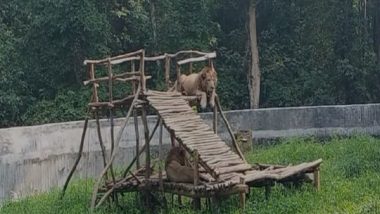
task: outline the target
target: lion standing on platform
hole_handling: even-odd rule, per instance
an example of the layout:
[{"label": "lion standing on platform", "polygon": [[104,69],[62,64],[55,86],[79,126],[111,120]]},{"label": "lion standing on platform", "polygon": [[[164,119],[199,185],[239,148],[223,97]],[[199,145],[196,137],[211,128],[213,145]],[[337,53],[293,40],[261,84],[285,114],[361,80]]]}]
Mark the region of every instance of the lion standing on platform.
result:
[{"label": "lion standing on platform", "polygon": [[170,90],[173,91],[177,88],[177,91],[182,93],[183,95],[190,96],[200,96],[201,98],[200,104],[203,109],[207,108],[207,103],[209,103],[211,107],[214,107],[215,103],[216,90],[217,80],[217,74],[212,64],[211,66],[205,66],[199,73],[195,73],[188,75],[181,75],[179,79],[179,84],[175,83],[175,86]]}]

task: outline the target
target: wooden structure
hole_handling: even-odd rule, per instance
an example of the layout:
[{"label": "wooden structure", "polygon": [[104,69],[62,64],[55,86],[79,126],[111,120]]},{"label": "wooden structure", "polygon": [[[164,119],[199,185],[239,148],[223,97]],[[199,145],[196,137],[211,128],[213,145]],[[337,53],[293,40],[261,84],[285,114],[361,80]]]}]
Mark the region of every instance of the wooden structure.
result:
[{"label": "wooden structure", "polygon": [[[305,173],[314,173],[314,181],[318,190],[319,187],[319,166],[323,160],[292,166],[278,166],[258,164],[254,165],[248,164],[238,146],[232,130],[222,110],[217,96],[215,104],[213,127],[209,127],[191,108],[187,102],[199,98],[195,97],[183,96],[176,92],[163,92],[146,89],[146,81],[151,76],[146,76],[144,69],[146,61],[165,60],[165,79],[168,88],[170,83],[169,79],[171,60],[175,61],[177,79],[181,73],[181,65],[188,64],[191,71],[193,62],[207,61],[210,65],[217,54],[213,53],[205,53],[197,51],[181,51],[177,53],[146,58],[144,50],[134,52],[110,58],[98,60],[87,60],[83,63],[88,67],[89,80],[85,81],[85,85],[92,84],[93,95],[89,107],[96,119],[99,140],[103,156],[104,168],[95,184],[91,204],[91,210],[101,205],[105,200],[110,199],[117,203],[119,194],[125,192],[139,191],[145,194],[147,206],[151,203],[149,195],[153,192],[170,193],[186,196],[194,198],[194,208],[200,208],[200,198],[210,198],[224,195],[239,194],[242,208],[245,203],[245,195],[248,191],[250,186],[267,186],[267,190],[275,182],[284,182],[305,179]],[[164,160],[162,148],[163,127],[170,133],[173,145],[177,143],[186,150],[190,157],[188,161],[194,169],[194,180],[193,184],[176,183],[168,181],[160,164],[158,169],[152,169],[150,150],[150,141],[159,126],[159,157],[160,161]],[[136,156],[121,175],[116,175],[112,166],[114,160],[119,149],[119,143],[123,134],[128,122],[131,117],[134,117],[136,140]],[[102,108],[109,109],[111,120],[111,155],[107,157],[100,130],[99,113]],[[112,119],[116,108],[127,108],[128,110],[124,123],[115,140]],[[224,122],[232,139],[232,149],[217,135],[217,122],[218,112]],[[120,98],[114,99],[113,92],[116,82],[132,84],[133,91]],[[63,190],[63,195],[80,159],[88,123],[88,119],[86,119],[77,160],[68,177]],[[148,108],[152,108],[158,117],[156,125],[152,131],[148,130],[147,117]],[[98,94],[99,85],[103,82],[108,84],[108,100],[100,100]],[[131,70],[119,73],[113,73],[113,66],[129,62]],[[137,122],[140,114],[144,129],[144,145],[140,146],[140,139]],[[95,66],[106,65],[107,76],[96,77]],[[145,152],[145,162],[143,167],[140,161],[140,155]],[[190,56],[181,60],[175,59],[180,56]],[[207,181],[201,182],[200,178]],[[131,169],[135,164],[135,170]]]}]

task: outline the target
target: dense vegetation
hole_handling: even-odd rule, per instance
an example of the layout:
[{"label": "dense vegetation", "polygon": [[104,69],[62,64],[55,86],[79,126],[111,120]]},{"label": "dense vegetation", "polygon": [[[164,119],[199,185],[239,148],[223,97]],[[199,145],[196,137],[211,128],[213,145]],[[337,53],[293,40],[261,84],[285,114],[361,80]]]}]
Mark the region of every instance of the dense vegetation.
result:
[{"label": "dense vegetation", "polygon": [[[220,83],[217,89],[225,108],[234,109],[249,107],[247,82],[250,54],[248,46],[247,17],[249,0],[196,0],[192,1],[182,0],[118,0],[108,1],[86,0],[79,1],[69,0],[13,0],[0,2],[0,127],[79,119],[83,117],[86,104],[89,99],[89,94],[81,84],[85,72],[81,62],[86,58],[98,58],[143,48],[151,55],[163,52],[173,52],[182,49],[216,50],[218,54],[217,65]],[[380,0],[323,0],[319,1],[297,0],[266,0],[257,2],[257,28],[260,62],[262,72],[261,107],[380,102],[380,70],[379,66],[380,36]],[[163,82],[156,78],[150,87],[159,87]],[[150,69],[155,76],[158,72],[154,69]]]},{"label": "dense vegetation", "polygon": [[[337,138],[319,143],[314,139],[301,139],[285,140],[279,145],[256,148],[254,152],[246,155],[251,163],[259,162],[284,164],[289,163],[298,163],[323,158],[321,169],[321,191],[316,192],[311,184],[306,184],[299,188],[287,188],[281,185],[277,185],[273,188],[270,198],[266,202],[263,189],[253,188],[250,196],[247,200],[247,205],[245,213],[353,213],[379,213],[380,207],[379,197],[380,193],[380,140],[370,137],[357,136],[350,138]],[[5,214],[18,213],[87,213],[93,183],[89,181],[82,181],[71,186],[63,201],[58,200],[58,190],[50,193],[24,199],[19,202],[7,203],[1,208],[0,212]],[[122,208],[102,206],[97,213],[126,213],[146,213],[140,210],[135,196],[132,192],[123,198]],[[235,195],[220,205],[220,213],[239,213],[239,199]],[[195,213],[189,208],[191,203],[187,202],[188,208],[180,209],[176,206],[170,208],[168,213]],[[202,213],[210,213],[203,205]]]}]

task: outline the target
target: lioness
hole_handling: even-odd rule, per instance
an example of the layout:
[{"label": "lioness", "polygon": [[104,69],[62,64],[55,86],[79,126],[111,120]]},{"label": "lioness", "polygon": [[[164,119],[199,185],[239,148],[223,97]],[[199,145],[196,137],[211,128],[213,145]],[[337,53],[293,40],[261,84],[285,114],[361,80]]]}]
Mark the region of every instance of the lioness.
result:
[{"label": "lioness", "polygon": [[[179,83],[177,89],[177,91],[187,96],[200,96],[201,98],[200,104],[203,109],[205,109],[207,105],[207,100],[209,100],[210,107],[214,107],[215,103],[216,90],[217,80],[217,73],[212,65],[210,66],[205,66],[199,73],[195,73],[188,75],[181,75],[179,79]],[[170,90],[174,91],[177,85],[177,81],[174,87]]]},{"label": "lioness", "polygon": [[167,178],[171,181],[176,182],[189,183],[193,183],[194,179],[194,172],[193,168],[186,166],[185,165],[185,154],[186,156],[185,150],[179,147],[173,147],[169,152],[166,159],[165,163],[165,167]]}]

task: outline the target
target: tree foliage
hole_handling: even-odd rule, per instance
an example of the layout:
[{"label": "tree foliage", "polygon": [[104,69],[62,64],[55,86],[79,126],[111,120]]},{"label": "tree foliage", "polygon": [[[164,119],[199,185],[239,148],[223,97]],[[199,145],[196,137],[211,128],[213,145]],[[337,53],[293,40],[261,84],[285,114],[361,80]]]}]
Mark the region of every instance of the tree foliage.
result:
[{"label": "tree foliage", "polygon": [[[164,52],[172,52],[182,49],[216,50],[218,55],[216,65],[219,77],[218,93],[225,109],[249,108],[247,84],[247,73],[249,66],[247,15],[250,0],[237,1],[233,0],[197,0],[193,1],[181,0],[121,0],[107,1],[85,0],[81,1],[67,0],[13,0],[0,2],[0,127],[81,119],[90,93],[80,82],[86,77],[82,63],[85,58],[99,58],[145,47],[149,55]],[[318,1],[296,0],[266,0],[257,2],[257,29],[262,79],[260,101],[260,107],[366,103],[380,101],[380,67],[376,56],[379,40],[376,36],[380,31],[378,5],[378,0],[370,0],[365,8],[362,0],[328,0]],[[147,69],[154,78],[148,87],[163,88],[160,64],[147,65]]]}]

